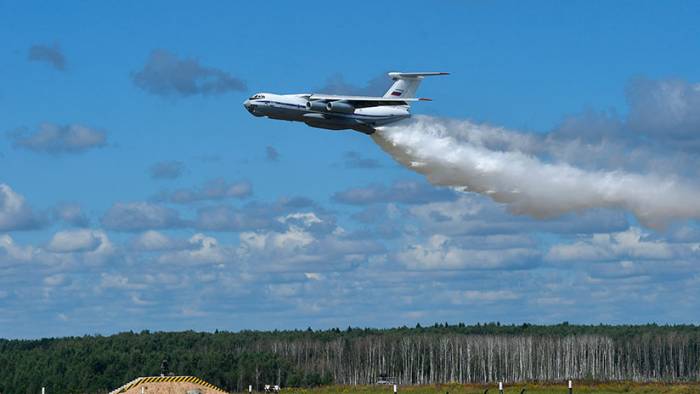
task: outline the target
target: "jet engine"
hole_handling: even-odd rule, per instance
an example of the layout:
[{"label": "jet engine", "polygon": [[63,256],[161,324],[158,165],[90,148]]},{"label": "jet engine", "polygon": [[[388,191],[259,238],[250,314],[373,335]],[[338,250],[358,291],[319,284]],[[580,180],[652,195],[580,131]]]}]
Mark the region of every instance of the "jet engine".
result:
[{"label": "jet engine", "polygon": [[326,110],[326,106],[324,103],[317,101],[307,101],[306,106],[307,110],[319,112],[325,112]]},{"label": "jet engine", "polygon": [[345,102],[340,101],[331,102],[327,103],[325,109],[329,112],[345,113],[348,114],[354,113],[355,109],[352,105]]}]

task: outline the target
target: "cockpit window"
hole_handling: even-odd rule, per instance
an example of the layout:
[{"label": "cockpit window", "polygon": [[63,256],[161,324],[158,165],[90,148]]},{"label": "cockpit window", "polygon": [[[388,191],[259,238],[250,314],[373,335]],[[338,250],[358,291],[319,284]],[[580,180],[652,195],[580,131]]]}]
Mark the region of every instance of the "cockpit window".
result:
[{"label": "cockpit window", "polygon": [[249,98],[250,100],[263,99],[265,98],[264,95],[260,94],[257,94]]}]

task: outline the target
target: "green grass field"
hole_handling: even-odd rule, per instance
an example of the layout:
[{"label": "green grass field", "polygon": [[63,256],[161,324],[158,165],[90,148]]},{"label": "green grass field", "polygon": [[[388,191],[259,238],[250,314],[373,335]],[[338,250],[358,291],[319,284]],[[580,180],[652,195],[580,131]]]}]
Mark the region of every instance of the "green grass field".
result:
[{"label": "green grass field", "polygon": [[[619,393],[642,394],[700,394],[700,383],[650,383],[646,384],[638,383],[626,383],[592,383],[586,384],[578,383],[574,385],[574,394],[615,394]],[[498,394],[497,384],[491,385],[466,385],[451,384],[447,385],[413,386],[399,386],[399,394],[483,394],[488,387],[488,394]],[[393,387],[389,385],[374,385],[372,386],[329,386],[310,389],[289,389],[284,391],[303,394],[392,394]],[[505,387],[504,394],[519,394],[524,387],[526,394],[568,394],[567,384],[515,384]]]}]

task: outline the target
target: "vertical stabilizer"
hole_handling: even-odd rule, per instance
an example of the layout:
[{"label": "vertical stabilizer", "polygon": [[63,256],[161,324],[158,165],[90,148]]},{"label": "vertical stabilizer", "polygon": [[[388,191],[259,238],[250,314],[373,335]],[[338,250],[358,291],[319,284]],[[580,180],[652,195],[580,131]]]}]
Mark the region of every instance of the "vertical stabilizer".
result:
[{"label": "vertical stabilizer", "polygon": [[386,93],[383,97],[390,98],[394,97],[399,98],[412,98],[416,97],[416,92],[423,78],[427,76],[447,75],[450,73],[442,72],[412,72],[410,73],[394,72],[387,73],[395,82]]}]

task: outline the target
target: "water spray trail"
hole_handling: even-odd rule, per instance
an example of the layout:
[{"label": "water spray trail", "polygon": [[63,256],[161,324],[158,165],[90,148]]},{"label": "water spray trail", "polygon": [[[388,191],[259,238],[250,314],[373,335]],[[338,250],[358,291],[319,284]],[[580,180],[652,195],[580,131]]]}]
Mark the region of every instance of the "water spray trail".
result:
[{"label": "water spray trail", "polygon": [[395,126],[383,128],[373,135],[374,141],[401,164],[426,176],[431,183],[486,195],[497,202],[506,204],[512,212],[540,218],[554,217],[569,212],[578,212],[593,208],[619,208],[632,212],[643,224],[653,227],[663,226],[676,219],[700,219],[700,188],[695,184],[675,177],[656,174],[641,174],[609,169],[587,170],[562,162],[551,162],[537,156],[534,144],[545,143],[542,139],[531,138],[526,134],[464,121],[452,121],[420,116],[411,121]]}]

